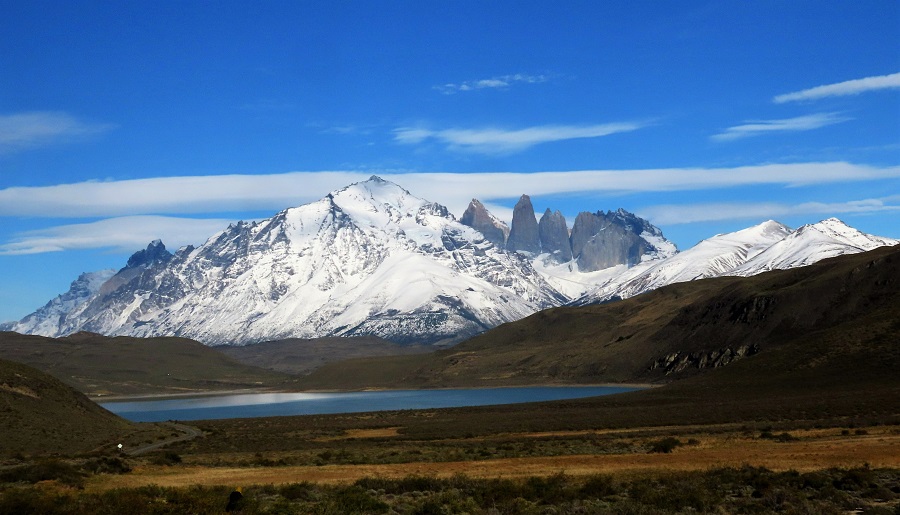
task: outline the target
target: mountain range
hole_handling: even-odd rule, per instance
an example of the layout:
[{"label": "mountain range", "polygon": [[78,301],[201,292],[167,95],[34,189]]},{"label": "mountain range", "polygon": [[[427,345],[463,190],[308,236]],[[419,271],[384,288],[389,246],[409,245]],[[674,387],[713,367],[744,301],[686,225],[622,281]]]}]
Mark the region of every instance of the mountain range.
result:
[{"label": "mountain range", "polygon": [[570,231],[561,212],[547,210],[538,222],[529,197],[523,194],[515,208],[510,228],[474,199],[459,221],[443,206],[417,197],[396,184],[374,177],[336,191],[318,201],[282,211],[266,221],[234,223],[198,247],[187,246],[171,254],[159,240],[133,255],[123,268],[83,274],[61,295],[5,330],[56,337],[83,331],[112,335],[147,336],[182,336],[217,345],[245,344],[268,340],[333,336],[378,336],[398,343],[453,344],[503,323],[518,320],[543,309],[572,303],[589,304],[630,297],[667,284],[723,275],[752,275],[769,270],[803,266],[825,258],[899,243],[895,240],[863,234],[833,218],[794,230],[772,221],[731,234],[715,236],[681,253],[651,223],[623,210],[578,214]]}]

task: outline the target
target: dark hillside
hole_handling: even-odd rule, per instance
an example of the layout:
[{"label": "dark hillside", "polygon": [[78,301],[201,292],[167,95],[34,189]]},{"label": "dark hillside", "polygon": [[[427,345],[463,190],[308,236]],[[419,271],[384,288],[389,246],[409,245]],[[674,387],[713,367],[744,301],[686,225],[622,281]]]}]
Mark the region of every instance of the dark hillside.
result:
[{"label": "dark hillside", "polygon": [[103,409],[80,393],[51,376],[26,365],[0,359],[0,445],[0,454],[22,453],[31,454],[69,453],[89,451],[105,444],[111,449],[116,441],[126,442],[126,438],[135,431],[135,425]]},{"label": "dark hillside", "polygon": [[[783,271],[775,271],[748,278],[727,277],[676,284],[624,301],[584,307],[563,307],[540,312],[517,322],[506,324],[449,349],[431,355],[351,361],[324,367],[302,381],[306,387],[437,386],[459,386],[555,383],[668,382],[759,356],[771,364],[807,366],[790,360],[800,359],[796,347],[824,341],[833,342],[831,347],[817,347],[819,355],[803,357],[817,364],[831,355],[839,362],[854,352],[860,359],[870,353],[889,359],[894,347],[866,340],[867,329],[878,327],[878,338],[896,342],[900,332],[894,323],[900,319],[900,248],[888,247],[865,253],[826,260],[811,266]],[[853,373],[868,373],[864,368]]]},{"label": "dark hillside", "polygon": [[91,333],[81,333],[58,339],[4,332],[0,336],[0,355],[7,359],[31,365],[92,396],[126,394],[175,393],[253,388],[290,388],[293,376],[242,364],[214,349],[192,340],[183,338],[155,338],[109,337]]}]

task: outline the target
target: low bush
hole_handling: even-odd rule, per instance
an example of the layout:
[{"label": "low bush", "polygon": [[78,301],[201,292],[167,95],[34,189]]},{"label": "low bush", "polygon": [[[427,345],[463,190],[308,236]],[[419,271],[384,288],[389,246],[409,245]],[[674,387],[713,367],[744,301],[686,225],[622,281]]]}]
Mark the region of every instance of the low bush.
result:
[{"label": "low bush", "polygon": [[650,442],[650,446],[649,453],[670,453],[677,447],[684,445],[679,439],[672,437],[669,437]]}]

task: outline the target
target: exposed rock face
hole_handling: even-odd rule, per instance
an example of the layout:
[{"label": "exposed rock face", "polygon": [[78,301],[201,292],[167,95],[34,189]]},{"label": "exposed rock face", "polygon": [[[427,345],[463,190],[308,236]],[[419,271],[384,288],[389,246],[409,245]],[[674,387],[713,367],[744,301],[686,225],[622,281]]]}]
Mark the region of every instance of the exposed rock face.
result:
[{"label": "exposed rock face", "polygon": [[511,251],[525,251],[536,255],[541,252],[541,246],[537,222],[531,201],[529,195],[522,195],[514,208],[512,222],[511,230],[507,241],[506,248]]},{"label": "exposed rock face", "polygon": [[162,241],[157,239],[150,243],[146,249],[134,253],[127,261],[126,267],[131,268],[142,266],[146,267],[158,263],[166,263],[173,255],[168,251]]},{"label": "exposed rock face", "polygon": [[595,271],[622,264],[632,266],[641,262],[642,256],[653,247],[639,235],[644,231],[644,221],[621,209],[615,212],[580,213],[576,218],[570,239],[572,248],[573,257],[577,262],[581,271]]},{"label": "exposed rock face", "polygon": [[500,248],[504,248],[510,231],[507,225],[490,213],[480,201],[473,198],[459,222],[473,228],[482,233],[488,241],[490,241]]},{"label": "exposed rock face", "polygon": [[689,368],[701,369],[722,367],[740,359],[756,354],[761,350],[758,343],[740,345],[735,348],[724,348],[708,352],[675,352],[658,359],[650,366],[650,370],[664,369],[665,375],[677,373]]},{"label": "exposed rock face", "polygon": [[572,260],[572,251],[569,236],[568,228],[564,217],[559,210],[553,213],[548,208],[542,216],[538,225],[538,229],[542,252],[551,254],[552,258],[559,263],[564,263]]}]

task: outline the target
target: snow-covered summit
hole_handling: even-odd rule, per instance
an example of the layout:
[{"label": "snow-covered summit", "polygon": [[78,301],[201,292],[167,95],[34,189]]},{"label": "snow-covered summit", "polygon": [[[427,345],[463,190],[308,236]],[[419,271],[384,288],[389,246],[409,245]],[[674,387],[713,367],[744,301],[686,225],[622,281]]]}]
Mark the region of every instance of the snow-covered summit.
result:
[{"label": "snow-covered summit", "polygon": [[[67,318],[54,336],[85,330],[107,334],[188,336],[208,343],[240,343],[289,337],[313,337],[333,335],[377,335],[397,341],[431,343],[452,342],[507,321],[514,320],[567,300],[535,271],[528,260],[496,247],[477,231],[456,221],[445,207],[417,197],[394,183],[375,177],[333,192],[319,201],[285,210],[262,222],[232,224],[197,248],[187,247],[172,255],[162,254],[161,244],[153,244],[134,260],[143,266],[122,269],[79,307],[79,316]],[[162,259],[143,259],[151,254]]]},{"label": "snow-covered summit", "polygon": [[772,220],[735,232],[717,235],[702,241],[692,248],[656,262],[644,263],[613,277],[576,300],[574,304],[587,304],[634,296],[670,284],[720,276],[749,276],[776,269],[785,269],[808,265],[827,258],[871,250],[881,246],[898,244],[897,240],[864,234],[834,217],[817,223],[803,226],[795,231],[780,223]]},{"label": "snow-covered summit", "polygon": [[878,247],[896,245],[898,240],[865,234],[836,218],[829,218],[816,223],[805,225],[766,248],[752,259],[730,271],[727,275],[744,276],[755,275],[769,270],[793,268],[808,265],[824,259],[841,255],[872,250]]}]

